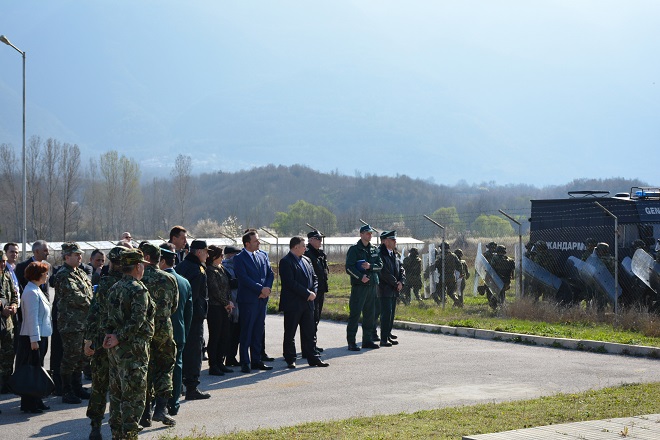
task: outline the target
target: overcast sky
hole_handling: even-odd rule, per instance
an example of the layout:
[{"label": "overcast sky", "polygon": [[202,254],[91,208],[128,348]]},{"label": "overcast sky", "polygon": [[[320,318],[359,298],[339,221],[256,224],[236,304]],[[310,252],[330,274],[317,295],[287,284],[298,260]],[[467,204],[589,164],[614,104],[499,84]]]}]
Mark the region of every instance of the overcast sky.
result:
[{"label": "overcast sky", "polygon": [[[179,153],[192,155],[195,172],[218,170],[231,171],[268,164],[304,164],[321,171],[389,175],[402,174],[443,183],[495,181],[499,183],[560,184],[579,177],[635,177],[657,186],[660,127],[660,2],[656,0],[482,1],[249,1],[3,0],[0,4],[0,32],[27,53],[27,134],[78,144],[87,158],[114,149],[138,160],[147,174],[160,170],[166,174]],[[12,48],[0,44],[0,142],[21,145],[21,57]]]}]

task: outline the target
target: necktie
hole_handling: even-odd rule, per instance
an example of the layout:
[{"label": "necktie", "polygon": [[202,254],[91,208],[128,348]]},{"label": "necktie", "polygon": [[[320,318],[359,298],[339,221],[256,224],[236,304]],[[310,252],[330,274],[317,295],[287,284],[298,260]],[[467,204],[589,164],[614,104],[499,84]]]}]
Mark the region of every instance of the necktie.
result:
[{"label": "necktie", "polygon": [[251,256],[252,254],[252,259],[256,267],[259,268],[260,266],[258,261],[256,257],[256,253],[252,253]]}]

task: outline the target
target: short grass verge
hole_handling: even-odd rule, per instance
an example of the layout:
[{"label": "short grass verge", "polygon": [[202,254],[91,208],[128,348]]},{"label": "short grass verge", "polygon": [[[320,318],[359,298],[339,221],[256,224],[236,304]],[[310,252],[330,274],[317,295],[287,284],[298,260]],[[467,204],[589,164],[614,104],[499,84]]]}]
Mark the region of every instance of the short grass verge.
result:
[{"label": "short grass verge", "polygon": [[574,394],[561,394],[529,400],[486,404],[396,414],[354,418],[325,422],[307,423],[289,427],[240,432],[219,436],[208,436],[198,433],[182,437],[164,435],[161,439],[197,440],[242,439],[256,440],[267,439],[375,439],[428,438],[454,440],[464,435],[497,432],[555,424],[660,413],[660,383],[646,384],[631,384]]}]

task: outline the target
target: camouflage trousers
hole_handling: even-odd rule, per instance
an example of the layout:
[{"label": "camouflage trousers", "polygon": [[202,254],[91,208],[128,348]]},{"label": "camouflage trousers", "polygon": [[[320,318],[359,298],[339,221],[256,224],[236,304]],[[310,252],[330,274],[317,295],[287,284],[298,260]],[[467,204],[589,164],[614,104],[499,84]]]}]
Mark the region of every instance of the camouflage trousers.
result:
[{"label": "camouflage trousers", "polygon": [[[92,377],[92,384],[91,393],[86,414],[91,420],[91,427],[100,427],[105,413],[107,400],[106,395],[109,389],[109,359],[108,352],[102,348],[97,348],[91,359]],[[111,429],[116,430],[120,430],[120,425],[112,426],[111,424]]]},{"label": "camouflage trousers", "polygon": [[13,372],[13,368],[15,356],[14,345],[14,329],[9,329],[0,335],[0,377],[5,377],[10,376]]},{"label": "camouflage trousers", "polygon": [[[149,341],[134,341],[122,343],[108,350],[109,366],[110,415],[109,420],[113,438],[132,439],[137,439],[140,428],[138,423],[145,407],[147,383],[147,375],[149,359]],[[121,428],[121,432],[116,431]]]},{"label": "camouflage trousers", "polygon": [[84,362],[86,361],[83,349],[84,345],[84,337],[83,332],[79,332],[68,332],[64,333],[60,332],[62,343],[62,358],[60,366],[60,375],[69,375],[80,374],[83,368]]},{"label": "camouflage trousers", "polygon": [[173,385],[173,373],[176,357],[176,345],[173,338],[173,334],[170,327],[169,332],[165,331],[157,331],[153,337],[150,346],[150,352],[148,374],[147,379],[149,395],[168,399],[172,397]]}]

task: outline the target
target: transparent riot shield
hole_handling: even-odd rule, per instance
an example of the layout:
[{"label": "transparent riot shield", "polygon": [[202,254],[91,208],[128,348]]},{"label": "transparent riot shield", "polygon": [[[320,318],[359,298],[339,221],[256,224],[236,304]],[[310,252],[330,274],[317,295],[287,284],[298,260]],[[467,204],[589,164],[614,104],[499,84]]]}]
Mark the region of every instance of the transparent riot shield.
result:
[{"label": "transparent riot shield", "polygon": [[581,268],[580,275],[587,285],[591,286],[598,292],[604,296],[611,304],[615,304],[615,296],[620,296],[622,291],[620,286],[615,287],[614,278],[602,261],[593,253],[584,263]]},{"label": "transparent riot shield", "polygon": [[529,284],[535,287],[533,288],[541,288],[543,295],[547,294],[556,297],[562,283],[561,279],[550,272],[546,269],[524,256],[522,258],[522,268],[524,276],[528,278],[533,282]]},{"label": "transparent riot shield", "polygon": [[658,265],[655,261],[652,256],[642,249],[637,249],[633,256],[631,264],[632,272],[648,286],[658,294]]},{"label": "transparent riot shield", "polygon": [[492,267],[481,253],[478,253],[475,260],[475,269],[482,279],[484,279],[486,284],[489,288],[493,294],[499,294],[502,290],[504,286],[503,282]]}]

